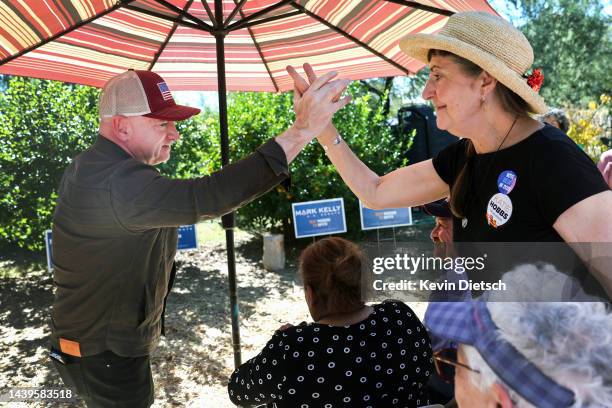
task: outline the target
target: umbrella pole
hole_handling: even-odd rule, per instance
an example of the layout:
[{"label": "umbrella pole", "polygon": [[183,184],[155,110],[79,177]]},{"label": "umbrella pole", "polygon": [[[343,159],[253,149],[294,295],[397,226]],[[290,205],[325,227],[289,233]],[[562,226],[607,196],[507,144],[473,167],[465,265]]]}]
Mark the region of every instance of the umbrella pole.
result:
[{"label": "umbrella pole", "polygon": [[[236,271],[235,262],[234,239],[235,213],[233,212],[222,216],[222,224],[226,234],[227,259],[228,269],[228,277],[232,331],[232,340],[234,356],[234,363],[236,369],[241,365],[241,354],[239,320],[239,313],[236,289]],[[227,107],[226,85],[225,66],[224,43],[225,34],[217,32],[215,35],[216,41],[218,89],[220,128],[222,166],[229,164],[229,147],[228,130]],[[215,0],[215,13],[217,21],[222,25],[223,23],[222,0]]]}]

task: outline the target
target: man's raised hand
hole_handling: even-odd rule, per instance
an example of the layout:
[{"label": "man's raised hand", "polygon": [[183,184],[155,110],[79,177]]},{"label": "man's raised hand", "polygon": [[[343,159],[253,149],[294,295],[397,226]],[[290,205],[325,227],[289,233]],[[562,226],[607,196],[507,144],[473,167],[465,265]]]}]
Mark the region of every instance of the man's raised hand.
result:
[{"label": "man's raised hand", "polygon": [[309,64],[304,64],[304,70],[309,80],[304,79],[292,66],[287,67],[288,72],[294,81],[294,108],[296,115],[296,119],[294,125],[303,132],[307,132],[309,136],[314,137],[319,135],[331,121],[332,115],[350,102],[350,95],[340,99],[340,96],[350,83],[350,80],[331,80],[338,74],[335,72],[330,72],[318,78]]}]

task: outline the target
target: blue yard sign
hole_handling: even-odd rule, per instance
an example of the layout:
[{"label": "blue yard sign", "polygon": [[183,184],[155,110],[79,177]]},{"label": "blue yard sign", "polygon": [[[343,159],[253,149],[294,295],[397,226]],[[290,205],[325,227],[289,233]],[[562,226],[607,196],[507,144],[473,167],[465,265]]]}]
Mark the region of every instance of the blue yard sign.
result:
[{"label": "blue yard sign", "polygon": [[198,249],[197,241],[197,237],[196,228],[195,224],[190,225],[180,226],[178,230],[178,244],[177,248],[180,250],[193,249]]},{"label": "blue yard sign", "polygon": [[412,219],[411,208],[407,207],[399,208],[391,208],[379,210],[373,210],[366,207],[360,202],[360,210],[361,226],[362,230],[366,230],[386,228],[390,228],[394,227],[412,225]]},{"label": "blue yard sign", "polygon": [[49,271],[52,271],[53,267],[52,256],[52,231],[50,230],[46,230],[45,233],[45,242],[47,261],[47,266]]},{"label": "blue yard sign", "polygon": [[319,200],[292,204],[293,219],[296,238],[312,237],[322,235],[327,235],[335,233],[342,233],[346,232],[346,225],[343,198],[335,198],[333,199]]}]

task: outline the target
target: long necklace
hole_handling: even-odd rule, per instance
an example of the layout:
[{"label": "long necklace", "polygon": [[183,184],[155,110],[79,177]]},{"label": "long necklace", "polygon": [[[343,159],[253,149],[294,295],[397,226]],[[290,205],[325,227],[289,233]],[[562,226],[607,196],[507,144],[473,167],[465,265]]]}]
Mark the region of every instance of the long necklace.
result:
[{"label": "long necklace", "polygon": [[[504,137],[502,141],[494,153],[490,160],[483,178],[478,188],[475,192],[470,201],[470,203],[466,210],[464,214],[468,214],[468,210],[472,208],[475,199],[481,191],[482,187],[486,181],[488,174],[496,156],[508,137],[518,119],[518,114],[514,119],[514,120],[511,126]],[[468,218],[464,215],[461,222],[462,228],[466,228],[468,224]],[[470,160],[474,160],[473,156]]]}]

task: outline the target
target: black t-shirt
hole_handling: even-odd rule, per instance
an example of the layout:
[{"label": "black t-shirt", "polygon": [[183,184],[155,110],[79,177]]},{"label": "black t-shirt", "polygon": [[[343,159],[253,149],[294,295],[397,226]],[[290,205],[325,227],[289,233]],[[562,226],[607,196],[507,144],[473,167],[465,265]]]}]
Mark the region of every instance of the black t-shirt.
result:
[{"label": "black t-shirt", "polygon": [[[554,242],[563,240],[552,226],[559,216],[570,207],[588,197],[607,190],[608,186],[592,161],[571,139],[555,127],[547,125],[522,141],[500,151],[475,155],[469,172],[468,197],[466,211],[467,225],[462,228],[462,220],[454,217],[454,241],[461,242]],[[433,166],[440,177],[452,188],[466,160],[467,140],[462,139],[441,151],[433,160]]]},{"label": "black t-shirt", "polygon": [[277,407],[306,408],[369,407],[420,407],[428,404],[427,381],[433,370],[433,360],[430,340],[425,328],[411,309],[400,301],[390,301],[371,306],[375,310],[364,320],[355,324],[341,327],[315,323],[303,324],[276,332],[260,354],[245,363],[232,374],[228,386],[231,401],[235,404],[244,407],[258,406],[264,403],[274,402]]}]

